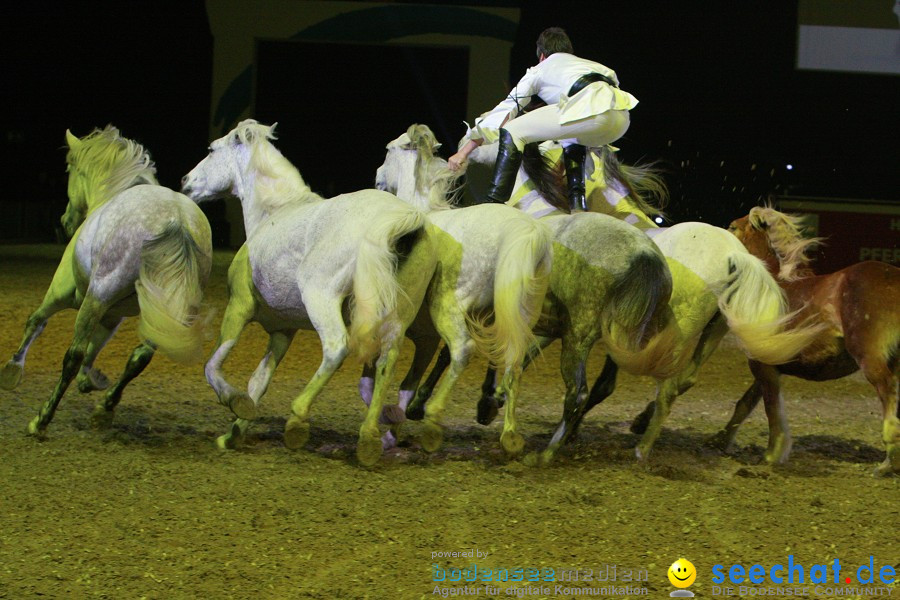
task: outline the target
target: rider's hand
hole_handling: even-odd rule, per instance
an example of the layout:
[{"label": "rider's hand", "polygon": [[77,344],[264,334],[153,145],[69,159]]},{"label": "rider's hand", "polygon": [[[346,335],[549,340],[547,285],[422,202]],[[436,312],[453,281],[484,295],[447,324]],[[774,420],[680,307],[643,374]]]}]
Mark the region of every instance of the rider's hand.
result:
[{"label": "rider's hand", "polygon": [[448,160],[448,165],[451,171],[458,171],[464,168],[467,161],[467,155],[461,151],[460,151],[452,155]]}]

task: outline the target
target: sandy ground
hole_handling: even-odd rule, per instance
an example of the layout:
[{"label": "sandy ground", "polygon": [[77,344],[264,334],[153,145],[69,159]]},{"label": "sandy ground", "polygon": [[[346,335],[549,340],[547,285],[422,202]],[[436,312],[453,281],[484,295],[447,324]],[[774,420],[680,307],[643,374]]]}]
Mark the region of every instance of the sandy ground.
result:
[{"label": "sandy ground", "polygon": [[[900,478],[874,479],[870,474],[881,458],[879,404],[872,388],[858,375],[825,384],[787,380],[786,401],[795,441],[791,462],[776,469],[759,464],[768,435],[762,409],[754,413],[739,435],[739,450],[729,457],[703,447],[704,440],[726,423],[734,402],[751,381],[744,359],[728,338],[700,375],[699,384],[679,400],[647,464],[636,463],[628,424],[653,394],[652,381],[622,376],[617,393],[588,416],[579,438],[552,466],[538,469],[505,459],[499,449],[499,422],[484,428],[473,421],[484,363],[477,360],[463,376],[451,403],[444,448],[429,456],[417,445],[418,423],[405,426],[403,447],[390,451],[374,469],[360,468],[353,451],[364,408],[356,393],[358,366],[347,362],[313,407],[311,440],[302,451],[287,451],[280,437],[290,401],[318,365],[320,353],[314,333],[298,334],[262,404],[262,418],[242,450],[222,453],[213,443],[230,422],[228,410],[218,405],[199,365],[183,368],[159,356],[126,391],[111,430],[93,431],[88,416],[101,395],[86,396],[71,387],[42,443],[22,433],[54,385],[74,324],[74,310],[55,316],[29,355],[24,382],[14,391],[0,391],[0,598],[428,598],[459,591],[466,581],[450,582],[454,569],[476,564],[478,583],[469,583],[470,597],[523,597],[523,582],[483,582],[484,569],[554,569],[556,583],[529,597],[580,598],[586,587],[620,586],[601,595],[669,597],[668,566],[681,556],[693,562],[699,575],[691,590],[699,597],[714,596],[712,566],[787,564],[832,565],[836,557],[849,575],[873,557],[875,567],[900,564],[897,528]],[[17,346],[26,317],[42,298],[61,253],[61,247],[0,247],[0,345],[5,361]],[[562,386],[558,373],[558,346],[554,344],[526,375],[519,415],[529,451],[544,447],[559,417]],[[233,382],[245,382],[264,351],[265,334],[257,325],[248,329],[225,369]],[[125,323],[96,363],[108,376],[117,377],[136,339],[134,319]],[[219,254],[207,298],[220,317],[225,305],[225,271],[231,255]],[[592,570],[595,581],[557,587],[564,569]],[[437,558],[436,552],[478,551],[479,557]],[[818,592],[806,575],[809,597],[836,597],[836,590]],[[615,564],[616,581],[596,581]],[[435,564],[447,572],[448,580],[435,583]],[[588,373],[599,374],[600,357],[592,357]],[[400,372],[405,369],[412,346],[407,345]],[[644,581],[623,581],[628,571]]]}]

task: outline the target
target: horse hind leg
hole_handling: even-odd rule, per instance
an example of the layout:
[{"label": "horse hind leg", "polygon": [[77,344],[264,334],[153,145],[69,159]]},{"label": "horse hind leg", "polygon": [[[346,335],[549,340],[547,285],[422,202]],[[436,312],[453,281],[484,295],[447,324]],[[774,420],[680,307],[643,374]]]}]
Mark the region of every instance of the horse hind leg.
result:
[{"label": "horse hind leg", "polygon": [[382,439],[378,424],[384,418],[383,409],[388,386],[392,380],[399,352],[401,339],[399,331],[395,331],[383,345],[375,366],[375,382],[372,398],[363,423],[360,428],[357,446],[357,459],[361,465],[368,467],[377,463],[386,444],[395,443],[395,438],[386,436]]},{"label": "horse hind leg", "polygon": [[87,346],[107,307],[93,296],[87,295],[76,317],[74,338],[64,357],[60,377],[50,397],[42,406],[38,414],[27,426],[26,433],[32,436],[42,438],[58,407],[60,401],[66,390],[79,371],[86,352]]},{"label": "horse hind leg", "polygon": [[306,303],[310,318],[321,340],[323,357],[319,367],[302,391],[292,402],[291,408],[292,414],[285,425],[284,438],[285,446],[291,449],[298,449],[304,445],[309,437],[309,410],[312,403],[348,354],[348,334],[341,315],[341,299],[324,299],[313,296]]},{"label": "horse hind leg", "polygon": [[763,392],[759,381],[755,380],[745,392],[735,405],[732,417],[722,430],[717,433],[706,442],[708,446],[726,453],[733,451],[737,433],[741,425],[752,412],[762,398]]},{"label": "horse hind leg", "polygon": [[110,384],[108,377],[92,366],[99,353],[116,331],[122,319],[114,319],[109,321],[99,323],[88,345],[85,357],[78,375],[76,381],[79,392],[88,393],[107,389]]},{"label": "horse hind leg", "polygon": [[103,402],[97,404],[91,416],[92,424],[95,428],[101,429],[108,428],[112,423],[115,409],[120,401],[125,387],[135,378],[141,374],[150,362],[154,354],[154,348],[142,342],[133,350],[127,362],[122,375],[113,387],[109,389]]},{"label": "horse hind leg", "polygon": [[898,410],[898,377],[883,359],[868,359],[861,361],[860,366],[868,381],[875,387],[882,405],[883,414],[882,438],[886,451],[886,458],[874,471],[874,476],[885,476],[894,473],[900,473],[900,416]]},{"label": "horse hind leg", "polygon": [[[591,346],[588,339],[582,339],[577,342],[566,335],[562,340],[561,361],[561,371],[566,388],[563,411],[563,417],[546,449],[542,452],[539,458],[539,464],[549,464],[559,449],[569,438],[584,415],[588,397],[586,369],[586,362]],[[535,462],[534,458],[530,458],[527,462],[531,463]]]}]

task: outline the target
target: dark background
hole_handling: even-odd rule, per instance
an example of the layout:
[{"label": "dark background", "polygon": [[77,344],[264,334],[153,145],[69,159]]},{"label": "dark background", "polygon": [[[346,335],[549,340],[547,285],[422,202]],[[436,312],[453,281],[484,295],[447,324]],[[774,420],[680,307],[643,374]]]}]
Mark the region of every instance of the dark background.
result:
[{"label": "dark background", "polygon": [[[488,5],[520,7],[521,17],[508,82],[510,87],[534,61],[534,41],[542,29],[555,24],[567,29],[577,53],[615,68],[623,87],[640,99],[627,135],[617,143],[622,161],[662,160],[673,195],[668,212],[673,221],[702,220],[722,226],[773,193],[897,201],[897,142],[900,131],[900,78],[895,76],[796,71],[797,4],[786,1],[642,2],[492,2]],[[165,2],[139,0],[112,2],[30,2],[2,9],[2,176],[0,241],[53,240],[55,225],[65,206],[64,131],[81,136],[110,122],[147,147],[157,163],[161,183],[171,187],[205,155],[208,139],[212,58],[212,39],[203,1]],[[370,186],[386,143],[417,121],[429,124],[444,142],[445,158],[464,131],[462,122],[491,107],[464,107],[466,51],[295,43],[261,42],[258,46],[256,116],[264,122],[278,121],[282,148],[314,190],[329,195]]]}]

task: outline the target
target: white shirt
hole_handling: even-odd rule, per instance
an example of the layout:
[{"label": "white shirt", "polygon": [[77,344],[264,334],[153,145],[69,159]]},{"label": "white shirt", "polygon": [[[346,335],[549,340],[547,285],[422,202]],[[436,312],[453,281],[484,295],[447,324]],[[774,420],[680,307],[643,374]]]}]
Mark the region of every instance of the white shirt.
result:
[{"label": "white shirt", "polygon": [[634,96],[604,82],[595,82],[587,86],[570,99],[567,95],[570,88],[581,76],[591,73],[598,73],[618,84],[618,78],[613,70],[599,63],[581,58],[568,53],[556,52],[533,67],[529,68],[507,97],[493,109],[480,116],[475,123],[477,132],[472,137],[481,137],[488,141],[495,141],[500,125],[506,117],[515,118],[535,94],[549,105],[558,105],[560,125],[613,110],[629,110],[639,103]]}]

